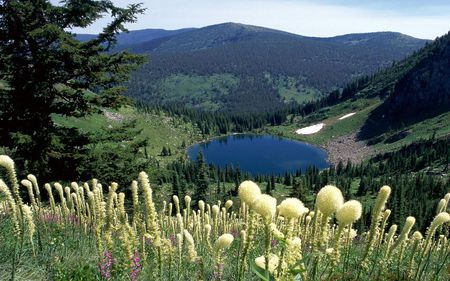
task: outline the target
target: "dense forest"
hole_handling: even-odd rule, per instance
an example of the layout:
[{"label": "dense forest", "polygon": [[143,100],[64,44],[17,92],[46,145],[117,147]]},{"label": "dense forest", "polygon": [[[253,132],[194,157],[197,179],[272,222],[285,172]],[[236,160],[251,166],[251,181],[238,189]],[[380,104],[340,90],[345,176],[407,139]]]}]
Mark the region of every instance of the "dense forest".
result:
[{"label": "dense forest", "polygon": [[[152,61],[134,73],[129,85],[128,95],[151,102],[170,102],[174,88],[181,93],[184,86],[173,81],[181,77],[191,82],[201,77],[207,80],[206,85],[198,89],[195,97],[201,99],[178,96],[185,99],[185,103],[193,107],[200,107],[204,109],[211,103],[216,105],[215,109],[244,112],[249,110],[248,104],[258,100],[263,100],[252,106],[252,110],[263,111],[270,107],[270,102],[275,100],[289,102],[292,96],[298,101],[303,99],[305,95],[310,95],[309,99],[319,98],[324,94],[341,87],[358,77],[371,74],[403,58],[424,45],[426,41],[417,39],[396,33],[377,33],[359,34],[328,38],[312,38],[264,28],[230,23],[206,27],[177,35],[165,37],[127,47],[132,52],[149,54]],[[216,84],[211,80],[214,75],[229,75],[233,75],[238,87],[234,83],[220,86],[209,87]]]},{"label": "dense forest", "polygon": [[[387,207],[396,210],[392,218],[393,222],[401,225],[407,215],[414,215],[417,219],[418,229],[425,230],[426,222],[434,215],[435,207],[442,194],[447,192],[450,181],[449,177],[441,176],[447,173],[450,166],[450,138],[440,139],[432,138],[420,141],[404,147],[398,151],[378,155],[360,164],[345,163],[340,162],[337,166],[321,171],[313,167],[292,174],[274,175],[259,175],[253,176],[240,170],[239,167],[226,167],[222,168],[206,164],[201,153],[195,162],[180,159],[167,167],[169,172],[154,180],[161,184],[171,184],[171,193],[182,197],[187,194],[192,194],[195,201],[205,197],[211,200],[224,200],[237,195],[238,186],[243,180],[252,179],[264,185],[260,186],[270,195],[274,189],[276,184],[281,184],[290,191],[290,195],[298,198],[308,204],[313,204],[312,197],[326,184],[333,183],[340,187],[346,197],[355,198],[366,198],[361,201],[370,204],[372,196],[378,191],[379,187],[385,184],[390,185],[393,189],[391,204]],[[364,229],[370,219],[370,209],[366,209],[359,228]],[[223,185],[226,183],[233,183],[233,185]]]}]

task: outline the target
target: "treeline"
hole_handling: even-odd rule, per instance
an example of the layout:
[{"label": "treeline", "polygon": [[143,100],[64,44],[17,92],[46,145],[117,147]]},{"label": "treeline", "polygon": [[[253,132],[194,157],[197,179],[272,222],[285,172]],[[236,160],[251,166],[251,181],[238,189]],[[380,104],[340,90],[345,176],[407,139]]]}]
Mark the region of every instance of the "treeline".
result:
[{"label": "treeline", "polygon": [[[402,225],[406,216],[412,215],[416,217],[418,228],[422,230],[427,226],[427,222],[435,215],[435,207],[439,199],[449,191],[450,179],[448,175],[439,176],[421,170],[425,167],[431,166],[437,163],[444,164],[448,170],[448,158],[450,147],[448,139],[431,139],[423,141],[406,146],[397,152],[388,153],[375,157],[369,161],[356,165],[349,162],[345,163],[341,162],[337,165],[321,171],[314,167],[310,167],[303,171],[281,175],[258,175],[254,176],[243,172],[237,167],[229,167],[221,168],[206,164],[201,154],[195,162],[180,159],[167,167],[169,172],[159,179],[159,184],[171,184],[173,193],[182,196],[188,192],[192,194],[194,199],[223,200],[236,195],[239,183],[247,179],[252,179],[260,183],[261,190],[270,194],[274,191],[275,185],[280,184],[289,188],[290,195],[299,198],[308,205],[313,205],[313,195],[319,191],[324,185],[332,183],[339,187],[347,198],[363,198],[362,202],[371,202],[382,185],[390,185],[393,191],[387,207],[394,210],[390,221]],[[362,230],[370,223],[370,208],[365,208],[363,218],[357,226]],[[416,148],[424,160],[412,161],[417,155]],[[400,162],[404,168],[399,169]],[[401,162],[402,156],[406,160]]]},{"label": "treeline", "polygon": [[[236,32],[224,26],[210,34],[205,34],[200,30],[177,37],[161,39],[139,44],[127,46],[133,52],[150,54],[151,61],[134,74],[130,86],[129,94],[134,97],[145,98],[151,94],[153,103],[158,96],[158,88],[154,86],[166,78],[178,74],[207,76],[217,74],[230,73],[239,77],[263,77],[265,73],[292,77],[309,88],[313,88],[323,93],[329,92],[333,88],[342,86],[353,79],[355,72],[362,75],[373,73],[382,68],[389,66],[389,62],[399,60],[419,47],[423,46],[423,42],[417,41],[413,43],[390,45],[391,39],[384,37],[377,43],[371,40],[367,40],[369,45],[363,44],[347,44],[340,42],[323,39],[294,36],[285,33],[267,32],[253,32],[243,30]],[[222,41],[217,38],[217,34],[221,34],[221,38],[230,37]],[[260,80],[256,82],[263,86],[265,81]],[[247,102],[252,101],[249,96]]]},{"label": "treeline", "polygon": [[378,163],[378,174],[384,174],[390,171],[402,172],[415,171],[419,171],[426,168],[440,165],[444,167],[442,172],[448,172],[450,163],[450,137],[446,137],[437,139],[433,136],[427,140],[418,141],[403,147],[397,151],[378,155],[369,161],[373,163]]},{"label": "treeline", "polygon": [[207,111],[185,107],[184,104],[176,103],[151,104],[141,101],[136,101],[136,106],[140,111],[145,113],[156,112],[164,112],[172,116],[180,117],[190,121],[198,126],[203,135],[211,135],[224,134],[232,132],[245,132],[260,128],[269,125],[274,126],[283,124],[290,115],[296,115],[305,116],[325,107],[333,105],[355,97],[359,90],[365,87],[371,81],[371,76],[364,76],[350,83],[342,90],[335,90],[328,95],[318,100],[300,104],[293,102],[286,104],[275,103],[272,107],[260,112],[256,112],[252,110],[248,112],[240,112],[219,111],[214,113]]}]

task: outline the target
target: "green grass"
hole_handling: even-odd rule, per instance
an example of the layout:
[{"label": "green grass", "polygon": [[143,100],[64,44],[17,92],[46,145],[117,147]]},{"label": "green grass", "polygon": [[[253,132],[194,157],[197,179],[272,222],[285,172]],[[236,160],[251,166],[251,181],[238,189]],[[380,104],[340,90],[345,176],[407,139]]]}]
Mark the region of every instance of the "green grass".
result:
[{"label": "green grass", "polygon": [[[299,117],[290,118],[292,121],[279,126],[269,126],[257,131],[260,133],[265,133],[277,135],[299,140],[322,146],[326,145],[331,139],[358,132],[366,121],[371,111],[381,104],[380,99],[359,99],[355,101],[349,101],[330,107],[324,108],[317,112],[302,119]],[[450,126],[447,124],[450,119],[450,111],[439,115],[405,127],[385,133],[380,136],[381,141],[371,146],[376,153],[380,153],[398,150],[403,146],[410,144],[421,139],[428,139],[434,134],[436,138],[444,137],[450,134]],[[298,129],[319,123],[325,123],[324,128],[315,134],[307,135],[299,135],[294,132]],[[386,140],[393,136],[401,132],[407,132],[404,137],[392,142]],[[354,111],[357,114],[342,120],[337,120],[341,117]]]},{"label": "green grass", "polygon": [[270,85],[271,83],[273,87],[277,89],[280,96],[286,102],[295,101],[301,104],[302,103],[313,101],[319,98],[322,94],[318,89],[311,87],[305,85],[305,78],[297,79],[293,77],[288,77],[282,76],[272,77],[269,73],[265,73],[265,77]]},{"label": "green grass", "polygon": [[195,105],[206,110],[219,110],[223,104],[219,101],[222,96],[228,95],[230,91],[237,86],[239,79],[231,74],[216,74],[208,76],[201,76],[177,74],[164,79],[160,83],[159,89],[160,93],[167,102],[173,101],[174,102],[185,101],[187,106],[193,106]]},{"label": "green grass", "polygon": [[[311,115],[304,119],[294,118],[292,123],[286,124],[279,126],[267,127],[262,130],[262,132],[283,136],[299,140],[318,145],[324,145],[333,138],[357,132],[364,123],[368,116],[371,110],[381,103],[376,99],[361,99],[353,102],[345,102],[332,107],[325,108]],[[300,135],[294,132],[298,129],[319,123],[326,123],[322,130],[317,133],[309,135]],[[348,118],[341,120],[337,120],[342,116],[352,112],[356,112],[356,114]]]},{"label": "green grass", "polygon": [[[378,143],[372,146],[378,151],[394,151],[402,147],[420,139],[428,139],[434,134],[436,138],[444,137],[450,134],[450,127],[449,123],[450,117],[450,112],[447,112],[432,118],[429,118],[418,123],[410,125],[402,129],[401,131],[405,131],[409,133],[403,138],[391,143],[385,141]],[[384,138],[394,135],[398,132],[396,131],[392,132],[388,132]]]},{"label": "green grass", "polygon": [[[125,120],[136,120],[136,128],[142,130],[140,134],[135,137],[139,139],[148,139],[148,145],[147,150],[149,154],[160,162],[167,163],[183,155],[185,150],[183,143],[188,146],[201,140],[201,134],[198,129],[194,125],[179,118],[170,117],[163,113],[157,113],[149,114],[139,112],[133,107],[123,107],[117,111],[107,110],[119,115],[124,121],[110,119],[104,114],[94,114],[81,118],[54,116],[52,117],[56,124],[69,127],[75,127],[86,133],[94,133],[102,131],[106,132],[112,128],[120,126]],[[159,156],[164,146],[171,149],[172,156]]]}]

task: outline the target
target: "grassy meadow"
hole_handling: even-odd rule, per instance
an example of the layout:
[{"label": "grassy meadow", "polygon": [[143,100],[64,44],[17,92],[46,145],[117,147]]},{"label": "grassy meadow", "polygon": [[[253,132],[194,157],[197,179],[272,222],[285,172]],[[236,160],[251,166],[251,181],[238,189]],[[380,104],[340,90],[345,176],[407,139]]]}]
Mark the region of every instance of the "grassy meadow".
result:
[{"label": "grassy meadow", "polygon": [[282,201],[262,192],[256,183],[246,180],[240,184],[238,197],[224,202],[206,202],[189,197],[179,198],[175,196],[169,201],[158,202],[146,173],[142,171],[129,187],[119,187],[115,182],[107,186],[93,180],[85,183],[41,184],[32,174],[21,180],[17,179],[13,161],[3,154],[0,158],[0,169],[3,176],[0,182],[0,280],[448,280],[450,273],[450,245],[448,241],[450,216],[447,212],[450,194],[444,194],[436,209],[436,215],[425,232],[414,231],[415,217],[407,217],[402,226],[388,223],[391,211],[385,207],[391,193],[391,187],[383,186],[372,200],[370,227],[360,234],[352,227],[360,218],[363,211],[361,203],[355,200],[346,201],[338,188],[330,185],[323,187],[316,195],[314,204],[306,206],[297,198],[287,198]]}]

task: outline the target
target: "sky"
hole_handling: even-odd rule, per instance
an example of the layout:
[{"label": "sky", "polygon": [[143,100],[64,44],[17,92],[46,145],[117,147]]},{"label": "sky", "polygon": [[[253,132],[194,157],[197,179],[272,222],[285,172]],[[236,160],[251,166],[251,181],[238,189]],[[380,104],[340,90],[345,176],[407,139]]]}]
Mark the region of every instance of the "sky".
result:
[{"label": "sky", "polygon": [[[307,36],[327,37],[351,33],[357,33],[381,31],[396,31],[419,38],[428,39],[433,39],[446,33],[450,30],[450,0],[257,0],[112,0],[117,6],[125,6],[131,3],[141,2],[146,9],[145,14],[139,16],[137,22],[126,26],[131,30],[150,28],[176,29],[190,27],[199,27],[226,22],[235,22],[272,28]],[[74,30],[79,33],[98,33],[109,19],[104,18],[85,30]]]}]

